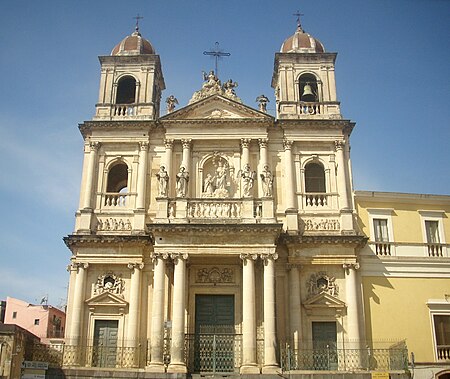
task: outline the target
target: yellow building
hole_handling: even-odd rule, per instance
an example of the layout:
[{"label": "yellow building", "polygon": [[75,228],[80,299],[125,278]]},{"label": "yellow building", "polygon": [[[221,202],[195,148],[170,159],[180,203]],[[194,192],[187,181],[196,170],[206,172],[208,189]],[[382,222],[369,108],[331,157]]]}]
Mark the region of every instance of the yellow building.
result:
[{"label": "yellow building", "polygon": [[367,245],[361,250],[360,257],[367,339],[375,343],[405,340],[409,350],[412,374],[417,378],[448,377],[450,369],[450,268],[449,247],[447,241],[450,236],[450,196],[356,191],[355,200],[359,223],[363,231],[369,238]]}]

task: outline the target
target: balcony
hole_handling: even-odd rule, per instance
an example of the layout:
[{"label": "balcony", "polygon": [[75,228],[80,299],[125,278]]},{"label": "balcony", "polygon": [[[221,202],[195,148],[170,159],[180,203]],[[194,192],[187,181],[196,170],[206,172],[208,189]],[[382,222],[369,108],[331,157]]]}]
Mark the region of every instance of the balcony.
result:
[{"label": "balcony", "polygon": [[445,245],[437,243],[429,243],[428,242],[427,247],[428,256],[433,257],[443,257],[444,255],[444,251]]},{"label": "balcony", "polygon": [[308,118],[331,119],[341,119],[340,108],[340,102],[302,102],[304,101],[296,102],[280,101],[278,106],[280,116],[286,118]]},{"label": "balcony", "polygon": [[146,103],[134,103],[130,104],[97,104],[96,109],[96,114],[93,119],[98,121],[102,120],[130,120],[147,119],[151,118],[152,113],[153,109],[153,105]]},{"label": "balcony", "polygon": [[165,198],[157,198],[158,208],[156,219],[165,222],[181,222],[212,223],[216,222],[244,223],[275,222],[273,199],[264,199],[242,198],[233,199],[225,198],[221,199],[203,198],[186,199],[186,198],[169,199]]},{"label": "balcony", "polygon": [[449,361],[450,359],[450,345],[438,345],[437,348],[437,357],[438,361]]},{"label": "balcony", "polygon": [[318,211],[322,210],[326,211],[333,210],[338,210],[338,195],[334,193],[306,193],[301,195],[300,194],[301,199],[302,209],[306,211]]},{"label": "balcony", "polygon": [[373,254],[381,258],[386,257],[395,257],[423,258],[425,257],[430,259],[430,260],[448,257],[448,244],[423,243],[382,241],[369,241],[365,255],[371,255]]}]

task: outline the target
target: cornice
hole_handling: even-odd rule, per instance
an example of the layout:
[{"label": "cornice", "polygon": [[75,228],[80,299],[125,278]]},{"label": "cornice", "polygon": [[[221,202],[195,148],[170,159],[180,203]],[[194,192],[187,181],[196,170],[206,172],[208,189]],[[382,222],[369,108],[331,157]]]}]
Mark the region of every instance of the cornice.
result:
[{"label": "cornice", "polygon": [[91,234],[89,235],[69,235],[63,238],[63,240],[67,247],[69,248],[81,245],[104,244],[130,244],[145,245],[149,245],[153,244],[153,240],[151,235],[95,235]]},{"label": "cornice", "polygon": [[145,130],[149,131],[158,127],[158,124],[156,120],[126,120],[128,121],[120,120],[110,120],[106,121],[86,121],[82,123],[78,126],[81,133],[84,137],[88,136],[93,130]]},{"label": "cornice", "polygon": [[308,245],[327,244],[331,244],[352,245],[356,247],[361,248],[367,243],[368,237],[361,235],[301,235],[299,234],[291,235],[287,233],[284,233],[280,235],[278,242],[289,245]]},{"label": "cornice", "polygon": [[356,123],[346,119],[288,119],[277,119],[274,124],[282,129],[295,129],[300,128],[321,129],[325,128],[332,129],[342,129],[349,132],[349,135],[355,126]]},{"label": "cornice", "polygon": [[157,233],[173,233],[178,234],[182,233],[187,234],[195,233],[196,235],[203,234],[234,234],[232,235],[241,234],[272,234],[276,236],[280,234],[282,230],[282,224],[161,224],[147,224],[147,227],[150,232]]},{"label": "cornice", "polygon": [[419,194],[415,193],[386,192],[372,191],[358,191],[360,190],[354,192],[355,199],[358,203],[358,201],[365,201],[387,203],[393,202],[398,203],[426,204],[437,204],[445,206],[446,205],[450,206],[450,195]]}]

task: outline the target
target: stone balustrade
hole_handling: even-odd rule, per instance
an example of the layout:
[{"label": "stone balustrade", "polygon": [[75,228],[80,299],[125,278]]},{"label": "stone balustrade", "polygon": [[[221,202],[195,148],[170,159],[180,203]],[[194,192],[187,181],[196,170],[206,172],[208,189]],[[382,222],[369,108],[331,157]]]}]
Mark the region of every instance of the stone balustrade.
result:
[{"label": "stone balustrade", "polygon": [[103,197],[102,205],[107,208],[126,207],[130,206],[129,205],[129,200],[130,194],[126,193],[105,193],[101,196]]},{"label": "stone balustrade", "polygon": [[337,195],[329,193],[308,193],[301,195],[302,199],[302,203],[303,209],[307,210],[311,210],[330,209],[330,210],[337,209]]}]

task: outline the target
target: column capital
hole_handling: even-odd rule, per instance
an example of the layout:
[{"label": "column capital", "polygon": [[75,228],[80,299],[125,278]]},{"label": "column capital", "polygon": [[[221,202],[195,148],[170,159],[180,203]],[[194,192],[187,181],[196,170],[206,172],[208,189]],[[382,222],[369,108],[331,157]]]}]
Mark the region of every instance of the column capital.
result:
[{"label": "column capital", "polygon": [[67,267],[67,271],[72,272],[70,271],[74,271],[78,272],[80,268],[81,269],[86,269],[90,266],[89,265],[88,263],[75,262],[71,262]]},{"label": "column capital", "polygon": [[360,268],[360,264],[358,263],[344,263],[342,266],[347,272],[353,269],[354,270],[356,271],[357,270]]},{"label": "column capital", "polygon": [[264,253],[260,254],[260,256],[261,260],[262,259],[264,264],[267,265],[268,263],[268,261],[274,261],[278,259],[278,254],[276,253]]},{"label": "column capital", "polygon": [[192,139],[181,139],[181,141],[183,149],[187,149],[190,148],[192,141]]},{"label": "column capital", "polygon": [[241,253],[240,255],[240,259],[243,260],[244,264],[248,263],[247,262],[247,260],[253,260],[253,261],[257,260],[258,256],[257,254]]},{"label": "column capital", "polygon": [[268,143],[268,139],[266,138],[262,138],[258,139],[258,141],[260,148],[267,148]]},{"label": "column capital", "polygon": [[242,138],[241,140],[241,144],[242,148],[249,148],[250,142],[251,144],[251,139],[247,138]]},{"label": "column capital", "polygon": [[291,150],[293,143],[293,141],[287,140],[285,137],[283,140],[283,146],[286,152],[286,150]]},{"label": "column capital", "polygon": [[151,256],[151,258],[152,262],[156,262],[158,259],[167,260],[169,257],[169,253],[165,252],[161,252],[163,253],[153,253]]},{"label": "column capital", "polygon": [[164,142],[165,148],[168,149],[172,149],[173,147],[173,141],[174,143],[173,139],[165,139]]},{"label": "column capital", "polygon": [[188,258],[188,254],[186,253],[174,252],[176,253],[170,253],[170,256],[172,260],[173,260],[175,264],[178,263],[179,260],[187,260]]},{"label": "column capital", "polygon": [[297,264],[290,263],[286,264],[286,268],[289,272],[290,271],[294,269],[300,270],[302,269],[302,265],[298,264]]},{"label": "column capital", "polygon": [[345,146],[345,140],[336,140],[334,141],[335,147],[336,152],[342,150]]},{"label": "column capital", "polygon": [[99,147],[100,147],[101,143],[97,141],[89,141],[89,146],[91,151],[98,151]]},{"label": "column capital", "polygon": [[149,146],[149,142],[147,141],[143,141],[139,142],[139,147],[140,151],[147,151]]},{"label": "column capital", "polygon": [[144,267],[144,263],[129,262],[127,266],[130,270],[134,271],[135,269],[140,270],[142,270]]}]

